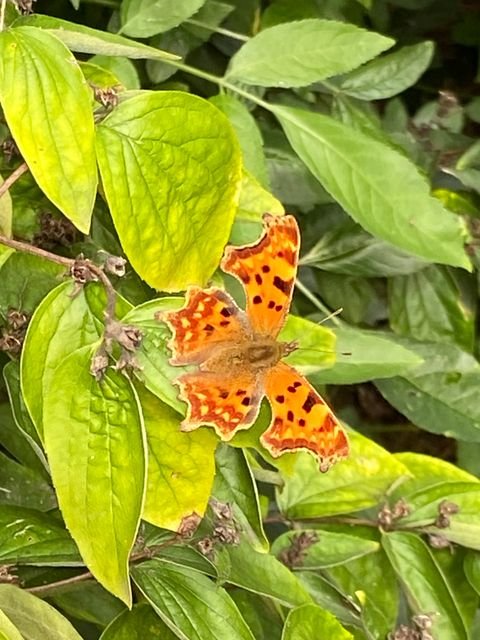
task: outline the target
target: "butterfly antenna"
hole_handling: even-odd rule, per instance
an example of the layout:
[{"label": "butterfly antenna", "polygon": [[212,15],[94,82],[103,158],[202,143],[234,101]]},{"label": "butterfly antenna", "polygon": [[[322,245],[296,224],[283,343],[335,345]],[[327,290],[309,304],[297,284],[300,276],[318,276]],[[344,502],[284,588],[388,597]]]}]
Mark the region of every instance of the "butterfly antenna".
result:
[{"label": "butterfly antenna", "polygon": [[335,317],[339,315],[343,312],[343,308],[338,308],[338,309],[331,313],[327,316],[321,320],[316,323],[318,324],[322,324]]}]

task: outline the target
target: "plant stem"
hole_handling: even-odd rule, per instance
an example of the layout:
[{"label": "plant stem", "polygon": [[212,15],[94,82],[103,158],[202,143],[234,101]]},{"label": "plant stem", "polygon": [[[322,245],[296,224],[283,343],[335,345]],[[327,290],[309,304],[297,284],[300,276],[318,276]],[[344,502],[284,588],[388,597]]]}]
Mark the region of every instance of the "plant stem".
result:
[{"label": "plant stem", "polygon": [[22,175],[28,171],[28,165],[24,162],[18,167],[10,175],[0,186],[0,199],[8,190]]},{"label": "plant stem", "polygon": [[0,244],[22,252],[37,256],[67,267],[72,267],[76,260],[73,259],[57,255],[35,246],[0,235]]},{"label": "plant stem", "polygon": [[311,301],[317,308],[328,316],[332,321],[335,325],[339,326],[342,324],[323,303],[297,278],[295,285],[301,293]]},{"label": "plant stem", "polygon": [[6,8],[6,4],[7,0],[1,0],[0,11],[0,32],[4,30],[5,14]]},{"label": "plant stem", "polygon": [[[90,571],[86,571],[86,572],[61,580],[49,584],[26,588],[25,591],[34,594],[44,596],[51,595],[56,591],[61,590],[62,588],[71,586],[88,580],[95,579],[93,575]],[[166,542],[144,550],[130,556],[129,563],[131,565],[136,564],[142,561],[154,557],[157,551],[161,549],[172,545],[178,542],[178,536],[176,536]]]}]

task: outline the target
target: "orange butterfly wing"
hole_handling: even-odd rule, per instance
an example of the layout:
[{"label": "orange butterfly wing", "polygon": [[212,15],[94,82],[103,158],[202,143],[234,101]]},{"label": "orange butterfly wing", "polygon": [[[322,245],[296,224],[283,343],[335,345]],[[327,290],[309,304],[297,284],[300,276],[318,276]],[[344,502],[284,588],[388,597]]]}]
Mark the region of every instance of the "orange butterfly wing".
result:
[{"label": "orange butterfly wing", "polygon": [[280,362],[267,373],[265,382],[266,394],[272,408],[272,420],[270,426],[261,437],[261,442],[274,458],[284,453],[304,449],[318,457],[321,471],[325,471],[338,460],[348,455],[349,447],[346,433],[333,413],[321,397],[305,378],[284,362]]},{"label": "orange butterfly wing", "polygon": [[180,310],[165,312],[160,315],[160,319],[166,323],[172,331],[172,338],[168,345],[172,352],[170,363],[174,365],[201,364],[220,344],[237,342],[246,339],[248,335],[248,321],[245,314],[225,291],[216,288],[202,289],[195,287],[190,287],[186,293],[185,304]]},{"label": "orange butterfly wing", "polygon": [[276,216],[264,214],[265,231],[261,239],[251,245],[238,248],[230,246],[226,248],[221,267],[224,271],[237,277],[244,286],[247,304],[246,312],[254,331],[258,334],[275,338],[284,324],[290,305],[296,275],[300,242],[298,224],[292,215]]},{"label": "orange butterfly wing", "polygon": [[186,417],[182,423],[182,431],[191,431],[202,425],[209,425],[214,427],[218,435],[224,440],[230,440],[238,430],[247,428],[253,424],[258,414],[263,393],[260,391],[256,376],[246,372],[235,376],[206,371],[183,374],[177,381],[180,386],[180,397],[187,402],[188,407]]}]

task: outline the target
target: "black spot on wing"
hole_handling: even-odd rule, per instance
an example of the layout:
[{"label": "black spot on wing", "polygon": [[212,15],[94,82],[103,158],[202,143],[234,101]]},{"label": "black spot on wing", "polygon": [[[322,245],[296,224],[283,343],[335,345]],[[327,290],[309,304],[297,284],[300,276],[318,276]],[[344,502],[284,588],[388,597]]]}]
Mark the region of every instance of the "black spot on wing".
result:
[{"label": "black spot on wing", "polygon": [[273,280],[273,285],[283,293],[287,295],[290,291],[291,287],[293,283],[291,279],[288,281],[286,281],[281,278],[277,275],[276,275]]},{"label": "black spot on wing", "polygon": [[318,403],[317,397],[311,392],[310,391],[302,407],[303,410],[307,413],[308,413],[312,410],[313,406]]}]

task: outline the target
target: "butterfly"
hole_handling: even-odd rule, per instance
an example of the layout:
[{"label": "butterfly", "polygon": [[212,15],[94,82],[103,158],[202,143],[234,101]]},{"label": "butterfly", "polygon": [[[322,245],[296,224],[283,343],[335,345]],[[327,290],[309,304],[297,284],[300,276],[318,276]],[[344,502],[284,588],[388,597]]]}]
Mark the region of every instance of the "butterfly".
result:
[{"label": "butterfly", "polygon": [[296,220],[292,215],[276,216],[264,214],[264,233],[256,243],[240,247],[227,246],[221,264],[222,270],[234,276],[242,283],[246,298],[246,312],[241,309],[227,292],[215,287],[203,289],[195,286],[188,287],[184,306],[180,310],[164,312],[161,317],[173,333],[168,345],[172,352],[171,365],[197,365],[196,370],[180,375],[176,381],[180,388],[179,397],[187,403],[187,413],[181,429],[189,432],[202,425],[212,425],[222,440],[230,440],[239,430],[249,428],[257,418],[263,396],[267,396],[272,412],[271,423],[259,440],[274,458],[286,452],[306,450],[318,458],[320,470],[325,472],[336,461],[347,456],[349,447],[346,433],[333,413],[318,393],[298,371],[282,359],[297,348],[297,343],[280,342],[277,338],[289,312],[298,263],[300,236]]}]

